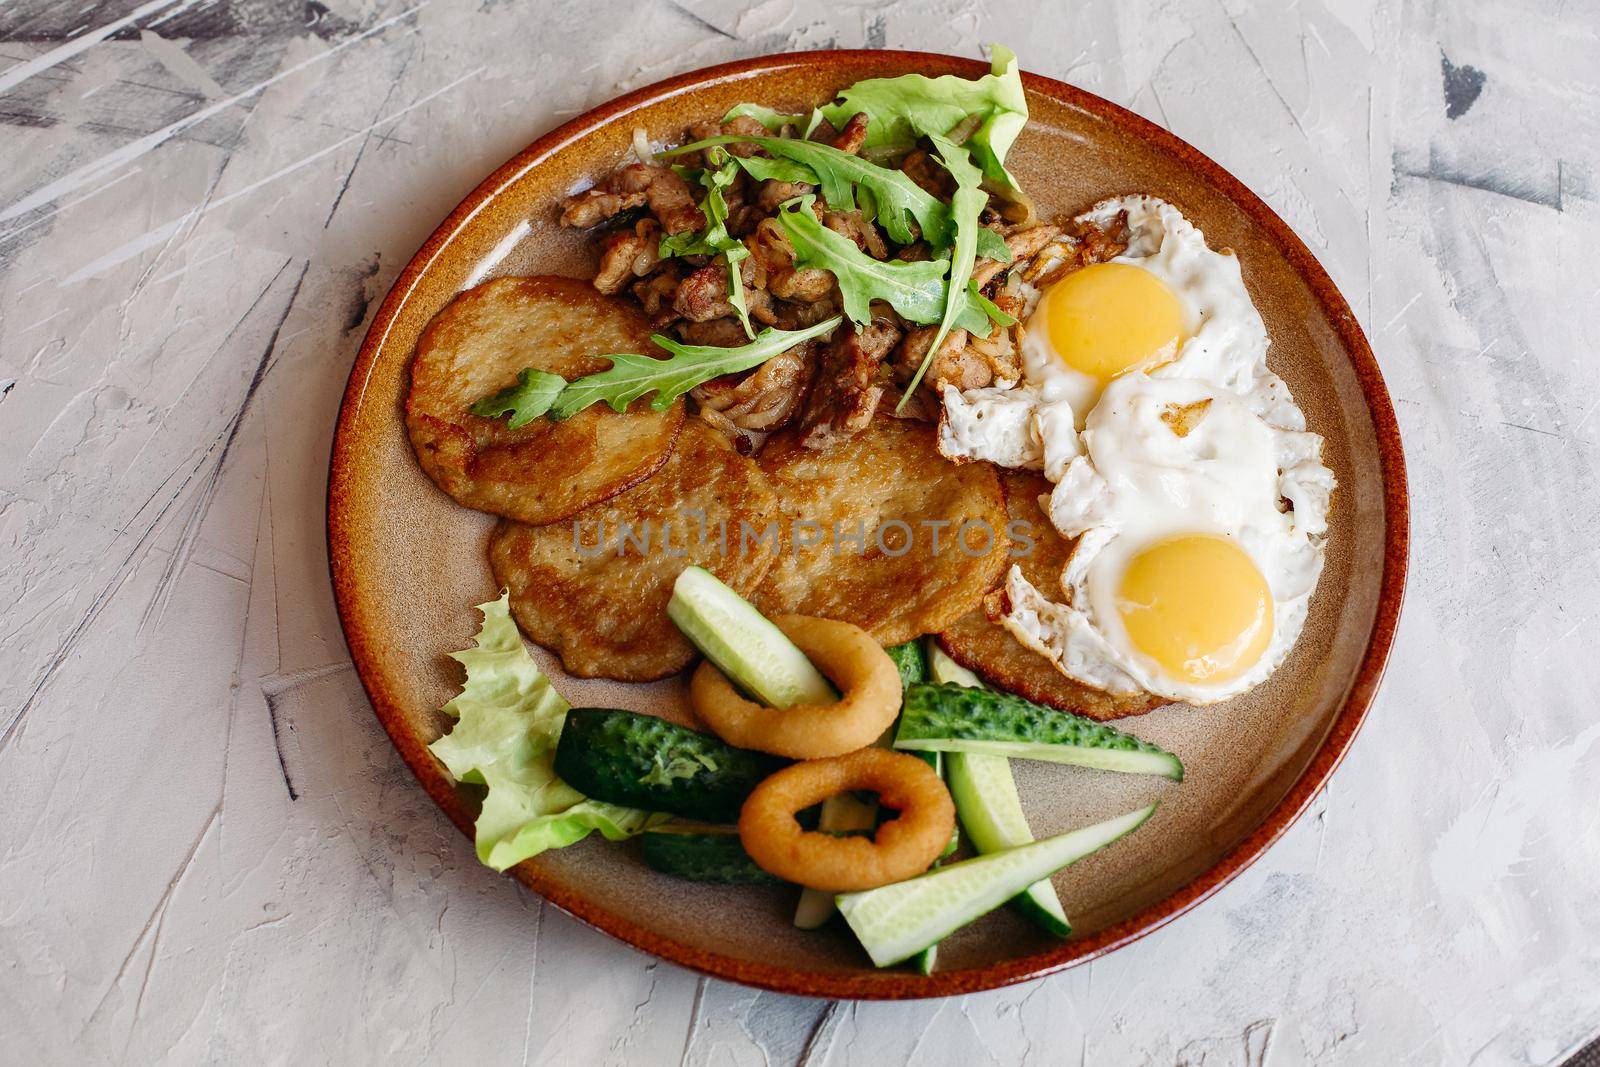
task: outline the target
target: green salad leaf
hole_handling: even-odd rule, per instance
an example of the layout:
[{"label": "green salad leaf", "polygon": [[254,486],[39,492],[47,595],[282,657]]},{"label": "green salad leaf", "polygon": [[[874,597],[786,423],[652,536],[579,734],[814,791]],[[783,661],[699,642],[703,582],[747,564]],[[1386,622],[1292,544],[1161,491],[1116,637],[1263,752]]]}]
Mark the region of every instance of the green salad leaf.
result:
[{"label": "green salad leaf", "polygon": [[813,109],[810,115],[787,114],[765,106],[749,102],[736,105],[727,112],[722,119],[723,124],[738,117],[750,117],[755,119],[774,135],[781,133],[785,127],[791,127],[802,132],[802,136],[809,136],[821,120],[820,109]]},{"label": "green salad leaf", "polygon": [[823,225],[811,210],[815,197],[807,195],[785,203],[777,215],[795,252],[795,266],[803,268],[818,268],[830,271],[838,283],[847,317],[863,326],[871,320],[870,302],[875,299],[886,301],[905,318],[918,323],[937,322],[943,310],[947,260],[911,262],[877,260],[860,249],[851,239]]},{"label": "green salad leaf", "polygon": [[703,150],[710,147],[735,143],[754,143],[776,158],[787,159],[805,165],[815,176],[823,199],[832,210],[847,211],[858,208],[857,189],[865,190],[871,202],[859,205],[867,217],[876,219],[896,244],[909,244],[917,238],[910,225],[913,220],[923,236],[936,247],[945,245],[949,229],[948,207],[919,186],[901,171],[889,169],[825,144],[798,139],[725,135],[706,139],[662,153],[669,156]]},{"label": "green salad leaf", "polygon": [[915,392],[934,354],[969,303],[965,298],[975,261],[980,216],[988,197],[981,189],[982,173],[972,161],[967,150],[938,135],[930,135],[941,162],[958,184],[950,205],[953,234],[949,279],[944,310],[938,331],[924,358],[907,387],[897,410],[903,407]]},{"label": "green salad leaf", "polygon": [[791,183],[818,184],[819,180],[815,172],[804,164],[791,159],[756,156],[735,157],[737,164],[754,179],[759,181],[771,179]]},{"label": "green salad leaf", "polygon": [[450,654],[467,669],[463,690],[441,709],[457,720],[451,731],[428,746],[456,780],[488,787],[475,828],[475,845],[480,862],[500,871],[546,850],[572,844],[596,830],[610,840],[621,840],[665,820],[666,816],[595,801],[568,786],[553,771],[554,752],[569,705],[552,686],[528,652],[509,613],[509,594],[504,592],[498,600],[478,605],[484,620],[472,648]]},{"label": "green salad leaf", "polygon": [[686,345],[658,333],[651,340],[672,355],[666,359],[626,353],[598,357],[612,361],[609,369],[570,381],[549,411],[551,419],[565,419],[595,403],[604,402],[620,413],[636,400],[654,391],[651,407],[661,411],[693,387],[721,375],[748,370],[794,346],[833,330],[842,320],[838,315],[800,331],[784,331],[769,327],[761,331],[751,343],[734,348]]},{"label": "green salad leaf", "polygon": [[978,258],[995,260],[1003,264],[1010,264],[1014,257],[1004,238],[997,232],[987,227],[979,227],[975,248]]},{"label": "green salad leaf", "polygon": [[517,383],[471,405],[470,412],[484,418],[493,418],[510,413],[507,427],[514,430],[521,428],[547,412],[567,382],[558,375],[529,368],[523,370],[519,375]]},{"label": "green salad leaf", "polygon": [[695,254],[721,255],[725,263],[729,290],[728,297],[748,337],[754,338],[755,332],[750,322],[743,284],[741,265],[750,253],[743,242],[731,236],[727,229],[728,209],[724,192],[737,177],[739,168],[727,153],[719,151],[716,165],[700,172],[700,181],[707,191],[699,206],[707,222],[704,231],[662,235],[658,250],[661,256],[679,256]]},{"label": "green salad leaf", "polygon": [[[995,303],[981,293],[975,281],[969,281],[967,288],[970,301],[986,318],[1003,327],[1015,325],[1018,320],[998,307]],[[957,325],[972,332],[979,332],[965,325],[958,320]],[[983,336],[987,336],[987,328],[985,326]]]},{"label": "green salad leaf", "polygon": [[822,115],[839,129],[857,112],[868,115],[867,146],[912,144],[918,136],[944,136],[975,114],[984,117],[966,143],[985,177],[1014,191],[1019,187],[1004,165],[1005,156],[1028,120],[1027,104],[1015,55],[1007,48],[995,44],[991,49],[991,74],[973,80],[950,75],[934,78],[918,74],[859,81],[839,94],[838,103],[823,106]]}]

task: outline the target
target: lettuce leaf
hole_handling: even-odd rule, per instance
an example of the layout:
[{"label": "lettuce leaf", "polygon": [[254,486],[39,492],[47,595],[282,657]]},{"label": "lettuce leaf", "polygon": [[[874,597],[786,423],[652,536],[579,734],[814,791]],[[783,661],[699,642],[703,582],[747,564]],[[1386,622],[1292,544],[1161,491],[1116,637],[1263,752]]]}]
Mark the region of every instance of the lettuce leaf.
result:
[{"label": "lettuce leaf", "polygon": [[1017,182],[1004,167],[1004,158],[1028,119],[1027,103],[1015,54],[1002,45],[991,47],[991,74],[971,80],[951,75],[934,78],[916,74],[860,81],[840,93],[837,103],[823,106],[822,115],[837,128],[842,128],[852,115],[864,112],[868,117],[867,146],[912,144],[918,136],[944,136],[972,115],[983,115],[982,121],[966,143],[984,176],[1008,189],[1018,190]]},{"label": "lettuce leaf", "polygon": [[525,648],[509,613],[509,594],[504,592],[498,600],[478,605],[484,619],[473,648],[450,654],[467,669],[462,691],[441,709],[457,720],[451,731],[428,747],[458,781],[485,785],[487,789],[475,828],[475,845],[480,862],[502,871],[543,851],[574,843],[596,830],[611,841],[629,837],[667,817],[589,799],[563,782],[553,770],[554,751],[569,705],[553,687]]}]

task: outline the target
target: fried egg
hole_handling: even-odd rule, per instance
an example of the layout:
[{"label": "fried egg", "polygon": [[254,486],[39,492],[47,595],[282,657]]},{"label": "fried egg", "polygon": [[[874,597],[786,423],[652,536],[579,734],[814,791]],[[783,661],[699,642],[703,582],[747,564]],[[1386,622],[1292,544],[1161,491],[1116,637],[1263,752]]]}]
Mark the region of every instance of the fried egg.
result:
[{"label": "fried egg", "polygon": [[1226,699],[1259,684],[1275,669],[1298,638],[1322,565],[1333,474],[1320,462],[1321,437],[1269,423],[1238,393],[1201,380],[1154,376],[1137,370],[1113,379],[1105,388],[1082,431],[1082,452],[1065,466],[1049,499],[1048,515],[1064,536],[1079,538],[1060,580],[1064,604],[1031,585],[1015,567],[1005,582],[1009,609],[1000,621],[1024,644],[1050,659],[1065,674],[1108,692],[1146,692],[1199,705]]},{"label": "fried egg", "polygon": [[[1015,281],[1024,302],[1025,324],[1021,345],[1022,378],[963,392],[947,386],[942,393],[940,448],[949,459],[986,459],[1004,466],[1041,470],[1054,482],[1078,451],[1077,432],[1108,384],[1129,372],[1202,381],[1244,395],[1253,410],[1275,424],[1303,430],[1303,421],[1281,381],[1266,368],[1267,332],[1246,290],[1236,256],[1208,248],[1203,235],[1177,208],[1153,196],[1130,196],[1103,201],[1078,219],[1110,230],[1125,212],[1129,245],[1120,256],[1073,271],[1046,287]],[[1071,238],[1063,238],[1040,254],[1046,262],[1069,254]]]}]

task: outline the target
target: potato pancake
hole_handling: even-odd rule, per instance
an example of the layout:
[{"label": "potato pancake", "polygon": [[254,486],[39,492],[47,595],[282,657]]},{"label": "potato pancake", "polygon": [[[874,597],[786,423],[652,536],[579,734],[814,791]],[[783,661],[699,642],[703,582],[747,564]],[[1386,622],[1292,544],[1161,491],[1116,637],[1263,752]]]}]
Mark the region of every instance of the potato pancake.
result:
[{"label": "potato pancake", "polygon": [[696,418],[685,423],[675,448],[661,470],[635,487],[560,522],[537,527],[503,520],[491,536],[488,555],[496,581],[511,591],[511,609],[520,627],[532,640],[558,654],[567,673],[635,682],[659,679],[684,668],[694,657],[695,651],[668,618],[665,610],[677,575],[690,563],[706,568],[741,595],[749,595],[772,564],[778,545],[739,541],[740,523],[758,527],[779,507],[771,483],[753,461],[739,454],[725,437]]},{"label": "potato pancake", "polygon": [[516,383],[520,371],[531,367],[570,379],[606,369],[610,363],[599,356],[620,352],[655,354],[648,321],[638,307],[601,295],[586,282],[557,276],[499,278],[459,294],[428,326],[416,347],[405,419],[422,470],[443,490],[463,505],[531,524],[551,523],[613,496],[648,477],[662,466],[685,419],[682,402],[656,413],[641,399],[623,414],[598,404],[558,423],[542,417],[513,431],[503,418],[482,418],[468,411],[474,403]]},{"label": "potato pancake", "polygon": [[825,450],[805,448],[797,432],[783,431],[769,440],[757,458],[782,499],[783,552],[755,594],[755,602],[765,614],[796,613],[854,622],[887,646],[939,631],[973,609],[1002,574],[1007,562],[1004,497],[994,468],[989,463],[952,464],[938,453],[932,425],[879,415],[858,435],[838,440]]},{"label": "potato pancake", "polygon": [[[1086,686],[1061,673],[1048,659],[1023,645],[999,623],[989,619],[982,607],[961,617],[939,635],[940,644],[952,658],[996,686],[1036,702],[1100,720],[1143,714],[1169,701],[1149,694],[1112,694]],[[1001,474],[1009,519],[1032,541],[1031,548],[1023,537],[1017,537],[1014,560],[1028,580],[1048,596],[1060,597],[1060,576],[1075,542],[1062,539],[1038,504],[1039,496],[1050,493],[1052,484],[1035,472],[1008,470]]]}]

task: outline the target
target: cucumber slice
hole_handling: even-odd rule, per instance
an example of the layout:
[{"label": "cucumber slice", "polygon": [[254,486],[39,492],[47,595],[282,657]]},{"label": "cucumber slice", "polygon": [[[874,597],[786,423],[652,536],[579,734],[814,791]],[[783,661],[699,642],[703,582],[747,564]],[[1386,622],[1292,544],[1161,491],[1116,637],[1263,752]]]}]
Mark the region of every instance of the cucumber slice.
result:
[{"label": "cucumber slice", "polygon": [[679,574],[666,610],[670,619],[701,652],[739,687],[768,706],[783,708],[798,704],[829,704],[838,698],[833,687],[790,640],[754,607],[705,569],[691,565]]},{"label": "cucumber slice", "polygon": [[899,671],[903,687],[928,680],[928,663],[920,640],[914,639],[895,646],[887,647],[885,651],[895,663]]},{"label": "cucumber slice", "polygon": [[[953,752],[947,758],[946,776],[960,821],[977,851],[985,854],[1025,845],[1033,841],[1008,760],[1003,757]],[[1009,903],[1021,913],[1052,934],[1064,937],[1071,933],[1071,926],[1052,883],[1047,878],[1035,883]],[[936,645],[930,648],[930,672],[934,681],[974,688],[985,688],[977,675],[954,661]]]},{"label": "cucumber slice", "polygon": [[1016,848],[955,863],[912,879],[871,890],[839,895],[835,900],[840,911],[876,966],[883,967],[905,960],[985,914],[1042,879],[1125,836],[1151,816],[1156,804],[1113,819]]},{"label": "cucumber slice", "polygon": [[786,763],[768,755],[731,747],[717,738],[652,716],[612,709],[570,708],[555,752],[554,769],[561,779],[590,798],[624,806],[674,814],[711,823],[736,822],[745,797],[761,781]]},{"label": "cucumber slice", "polygon": [[[872,832],[876,827],[877,807],[875,802],[864,801],[852,793],[843,793],[827,799],[822,804],[817,828],[819,832],[837,834],[856,832]],[[793,921],[795,927],[806,930],[818,929],[828,922],[835,911],[833,894],[807,887],[802,890]]]},{"label": "cucumber slice", "polygon": [[972,688],[984,688],[984,684],[978,675],[953,660],[936,642],[934,638],[929,638],[927,655],[930,681],[937,683],[950,683]]},{"label": "cucumber slice", "polygon": [[[1027,845],[1035,841],[1023,810],[1009,762],[1004,757],[952,752],[947,755],[947,780],[961,824],[979,854],[990,854]],[[1038,925],[1054,935],[1065,937],[1071,933],[1071,926],[1053,886],[1047,878],[1036,882],[1012,900],[1013,906]]]},{"label": "cucumber slice", "polygon": [[1181,782],[1183,775],[1182,762],[1171,752],[1093,720],[1039,705],[1011,694],[944,683],[909,686],[894,746],[903,750],[961,752],[1038,760],[1120,772],[1159,775]]},{"label": "cucumber slice", "polygon": [[660,872],[691,881],[732,885],[783,885],[782,880],[757,866],[742,847],[737,832],[727,828],[663,826],[646,831],[641,837],[643,857],[647,865]]}]

